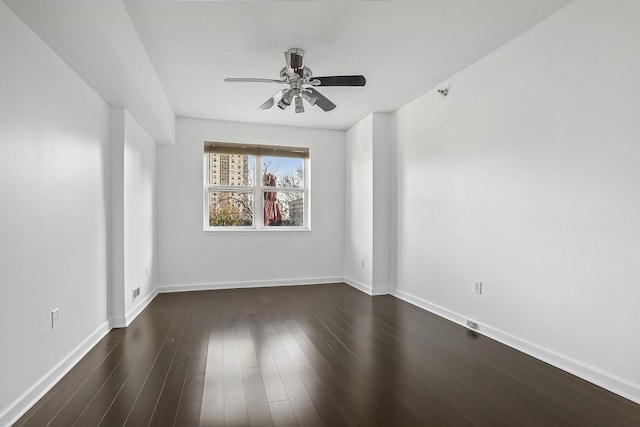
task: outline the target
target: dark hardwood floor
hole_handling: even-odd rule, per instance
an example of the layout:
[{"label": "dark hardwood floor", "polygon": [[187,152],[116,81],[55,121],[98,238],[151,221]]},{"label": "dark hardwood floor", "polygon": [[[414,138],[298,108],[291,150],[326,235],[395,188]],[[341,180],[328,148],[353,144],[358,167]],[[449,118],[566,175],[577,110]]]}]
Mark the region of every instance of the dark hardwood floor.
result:
[{"label": "dark hardwood floor", "polygon": [[611,427],[640,426],[640,406],[546,364],[390,296],[370,297],[344,284],[160,294],[129,328],[110,331],[63,379],[14,425],[19,426],[266,426],[595,426]]}]

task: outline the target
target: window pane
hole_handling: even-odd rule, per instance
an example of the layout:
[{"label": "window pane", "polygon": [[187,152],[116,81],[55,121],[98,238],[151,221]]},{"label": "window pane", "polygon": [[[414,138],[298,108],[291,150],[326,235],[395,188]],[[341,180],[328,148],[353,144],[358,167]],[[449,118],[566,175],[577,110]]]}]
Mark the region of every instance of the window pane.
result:
[{"label": "window pane", "polygon": [[279,191],[277,192],[263,191],[263,198],[264,226],[304,226],[304,192],[300,191]]},{"label": "window pane", "polygon": [[205,155],[209,157],[209,167],[207,177],[207,185],[237,186],[248,187],[253,185],[253,164],[254,158],[252,155],[238,154],[230,154],[208,153]]},{"label": "window pane", "polygon": [[209,226],[253,226],[253,194],[248,192],[209,191]]},{"label": "window pane", "polygon": [[263,175],[262,180],[264,186],[272,186],[298,188],[304,188],[304,159],[299,158],[262,156],[263,166]]}]

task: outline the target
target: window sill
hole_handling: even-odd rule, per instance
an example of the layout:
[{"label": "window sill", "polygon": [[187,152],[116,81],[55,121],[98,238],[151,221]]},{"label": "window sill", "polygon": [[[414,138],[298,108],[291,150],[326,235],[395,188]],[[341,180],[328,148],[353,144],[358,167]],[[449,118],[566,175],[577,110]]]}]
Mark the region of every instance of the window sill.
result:
[{"label": "window sill", "polygon": [[311,228],[303,228],[283,227],[276,226],[272,227],[259,229],[253,228],[228,227],[212,228],[207,228],[203,229],[205,235],[212,235],[220,233],[223,234],[262,234],[260,233],[269,234],[273,233],[278,234],[302,234],[311,232]]}]

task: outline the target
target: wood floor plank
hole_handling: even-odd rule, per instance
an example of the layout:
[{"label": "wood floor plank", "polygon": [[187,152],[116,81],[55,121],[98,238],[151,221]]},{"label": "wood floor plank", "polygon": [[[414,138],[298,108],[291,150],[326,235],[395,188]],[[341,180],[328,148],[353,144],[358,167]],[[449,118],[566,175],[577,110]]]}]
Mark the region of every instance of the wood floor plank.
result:
[{"label": "wood floor plank", "polygon": [[250,323],[250,331],[254,345],[259,366],[268,400],[270,402],[274,402],[284,400],[288,400],[288,396],[286,392],[275,361],[270,348],[263,331],[262,331],[253,317]]},{"label": "wood floor plank", "polygon": [[[90,425],[97,426],[104,415],[113,402],[113,398],[106,397],[107,395],[116,396],[122,385],[123,382],[116,381],[108,381],[104,384],[99,393],[97,393],[87,407],[81,413],[77,414],[78,418],[72,425],[82,426],[85,425]],[[117,378],[121,377],[119,372],[114,372],[113,377]]]},{"label": "wood floor plank", "polygon": [[254,346],[248,324],[247,317],[243,317],[236,326],[241,363],[244,369],[255,368],[259,367]]},{"label": "wood floor plank", "polygon": [[240,360],[240,351],[238,345],[224,345],[224,360],[223,364],[224,370],[223,379],[224,377],[224,415],[225,425],[247,425],[248,423],[242,368]]},{"label": "wood floor plank", "polygon": [[185,328],[184,322],[177,320],[176,323],[177,327],[172,330],[160,350],[151,370],[134,402],[133,406],[124,424],[126,426],[130,426],[135,427],[149,424],[152,418],[162,391],[165,386],[169,371],[172,365],[180,343],[182,334]]},{"label": "wood floor plank", "polygon": [[[317,372],[333,395],[348,403],[357,417],[356,424],[361,425],[383,425],[388,424],[409,425],[420,425],[410,414],[401,412],[399,403],[394,400],[394,396],[385,388],[384,383],[369,375],[362,375],[356,361],[350,361],[348,357],[349,353],[344,351],[341,358],[334,350],[338,348],[335,343],[331,346],[323,337],[315,336],[310,339],[306,337],[297,337],[301,346],[307,357],[313,364]],[[326,337],[331,340],[331,335]]]},{"label": "wood floor plank", "polygon": [[159,397],[149,425],[152,426],[173,426],[177,415],[178,410],[182,397],[183,388],[188,372],[189,362],[193,344],[199,331],[197,326],[205,320],[200,312],[194,309],[189,311],[186,320],[186,325],[179,342]]},{"label": "wood floor plank", "polygon": [[299,425],[296,419],[292,408],[288,400],[279,400],[281,401],[270,402],[269,404],[274,426],[279,427],[294,427]]},{"label": "wood floor plank", "polygon": [[406,396],[399,397],[398,400],[403,407],[407,408],[408,411],[413,414],[416,419],[426,425],[441,426],[448,426],[453,425],[447,422],[434,411],[428,407],[415,395],[411,394]]},{"label": "wood floor plank", "polygon": [[275,329],[272,325],[264,325],[263,330],[271,351],[285,389],[296,418],[299,423],[306,426],[318,426],[322,425],[322,421],[315,408],[312,401],[298,376],[292,361]]},{"label": "wood floor plank", "polygon": [[173,425],[182,427],[197,426],[201,425],[201,414],[205,376],[204,372],[199,374],[188,374],[182,388],[181,398]]},{"label": "wood floor plank", "polygon": [[[413,372],[424,378],[429,378],[431,383],[438,384],[439,395],[445,396],[445,390],[450,394],[449,402],[457,402],[466,408],[467,418],[479,424],[501,423],[507,425],[517,425],[518,421],[529,416],[525,408],[519,405],[515,405],[502,396],[491,394],[491,391],[484,388],[487,381],[478,381],[472,384],[468,381],[468,375],[460,374],[460,367],[465,367],[464,360],[457,361],[454,354],[443,355],[431,362],[420,357],[417,361],[414,357],[421,353],[418,349],[411,351],[405,347],[402,369],[408,368]],[[401,356],[395,353],[396,346],[390,345],[379,337],[376,346],[381,352],[381,359],[385,364],[384,359],[390,356],[390,360],[395,360]],[[434,375],[424,370],[425,365],[433,366],[438,361],[445,362],[433,367],[439,375]],[[484,421],[485,407],[492,407],[491,421]],[[483,379],[493,381],[493,378],[486,377]],[[414,386],[419,384],[414,382]],[[493,399],[491,403],[487,401]]]},{"label": "wood floor plank", "polygon": [[459,427],[482,426],[513,426],[640,427],[640,406],[533,358],[391,296],[370,297],[344,284],[208,291],[158,295],[128,328],[111,331],[57,384],[14,425],[19,426],[191,426],[416,426]]},{"label": "wood floor plank", "polygon": [[122,363],[124,356],[124,350],[121,344],[105,360],[96,371],[92,373],[78,391],[54,417],[48,425],[52,427],[66,427],[74,425],[87,406],[102,387]]},{"label": "wood floor plank", "polygon": [[202,426],[207,426],[224,425],[224,334],[222,330],[216,330],[209,335],[209,340],[204,378],[201,409],[201,415],[200,422]]},{"label": "wood floor plank", "polygon": [[304,361],[307,359],[295,340],[292,333],[283,321],[275,322],[275,328],[284,346],[292,362],[297,362]]},{"label": "wood floor plank", "polygon": [[180,398],[176,412],[176,415],[173,426],[198,426],[200,423],[203,392],[204,386],[208,344],[209,342],[209,331],[205,319],[200,319],[201,325],[197,330],[189,352],[189,360],[187,366],[187,372],[180,393]]},{"label": "wood floor plank", "polygon": [[67,421],[63,421],[60,425],[97,426],[99,424],[123,386],[126,380],[130,374],[136,363],[144,353],[145,349],[151,344],[152,340],[145,336],[141,339],[132,338],[130,333],[124,340],[127,346],[127,350],[124,354],[119,364],[105,381],[99,391],[93,396],[91,400],[80,414],[75,423],[71,424]]},{"label": "wood floor plank", "polygon": [[66,405],[70,399],[74,396],[95,370],[99,368],[104,361],[121,342],[125,334],[124,330],[117,329],[112,331],[104,338],[75,366],[70,371],[56,386],[49,391],[42,400],[42,404],[37,404],[13,425],[18,426],[40,426],[47,425]]},{"label": "wood floor plank", "polygon": [[314,369],[309,361],[305,360],[294,363],[295,368],[314,405],[324,424],[328,426],[347,426],[356,424],[356,419],[352,416],[350,408],[327,388],[320,377]]},{"label": "wood floor plank", "polygon": [[270,408],[261,374],[259,368],[247,368],[242,370],[248,421],[249,426],[273,426],[273,420],[271,416]]},{"label": "wood floor plank", "polygon": [[[348,344],[357,355],[369,363],[380,363],[387,366],[391,364],[396,367],[395,377],[409,379],[412,373],[420,372],[419,364],[412,365],[410,357],[411,352],[405,348],[402,355],[396,353],[396,347],[390,345],[375,334],[375,329],[370,328],[371,333],[366,336],[355,334],[353,338],[342,328],[355,326],[352,322],[342,323],[338,318],[326,319],[325,324],[329,326],[334,334],[343,342]],[[493,406],[491,420],[487,420],[484,414],[486,396],[482,393],[477,393],[475,388],[467,390],[459,381],[457,375],[452,375],[445,381],[440,381],[434,377],[430,377],[429,381],[436,384],[441,395],[446,391],[449,395],[449,400],[463,403],[467,419],[478,425],[517,425],[519,419],[526,416],[512,416],[500,406]],[[395,394],[402,395],[413,393],[420,393],[415,388],[417,381],[403,381],[406,388],[399,388]],[[427,373],[423,372],[421,376],[426,377]],[[399,360],[402,363],[393,363]]]},{"label": "wood floor plank", "polygon": [[152,344],[144,352],[142,356],[135,364],[120,390],[99,424],[104,427],[119,425],[120,426],[124,425],[127,418],[135,403],[156,360],[161,349],[175,327],[176,323],[172,322],[170,327],[165,330],[157,330],[152,339]]},{"label": "wood floor plank", "polygon": [[286,321],[280,321],[275,323],[275,329],[291,360],[293,366],[300,381],[306,390],[316,411],[325,425],[336,426],[348,425],[349,413],[348,409],[341,405],[326,388],[310,364],[286,323]]}]

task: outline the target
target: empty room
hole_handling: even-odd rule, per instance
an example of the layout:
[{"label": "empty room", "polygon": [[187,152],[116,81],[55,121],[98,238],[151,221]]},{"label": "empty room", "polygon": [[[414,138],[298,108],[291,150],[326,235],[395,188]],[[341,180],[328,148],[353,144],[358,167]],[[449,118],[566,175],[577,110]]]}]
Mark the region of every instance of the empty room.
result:
[{"label": "empty room", "polygon": [[640,209],[640,2],[633,0],[193,0],[1,0],[0,11],[0,426],[391,426],[547,426],[640,427]]}]

